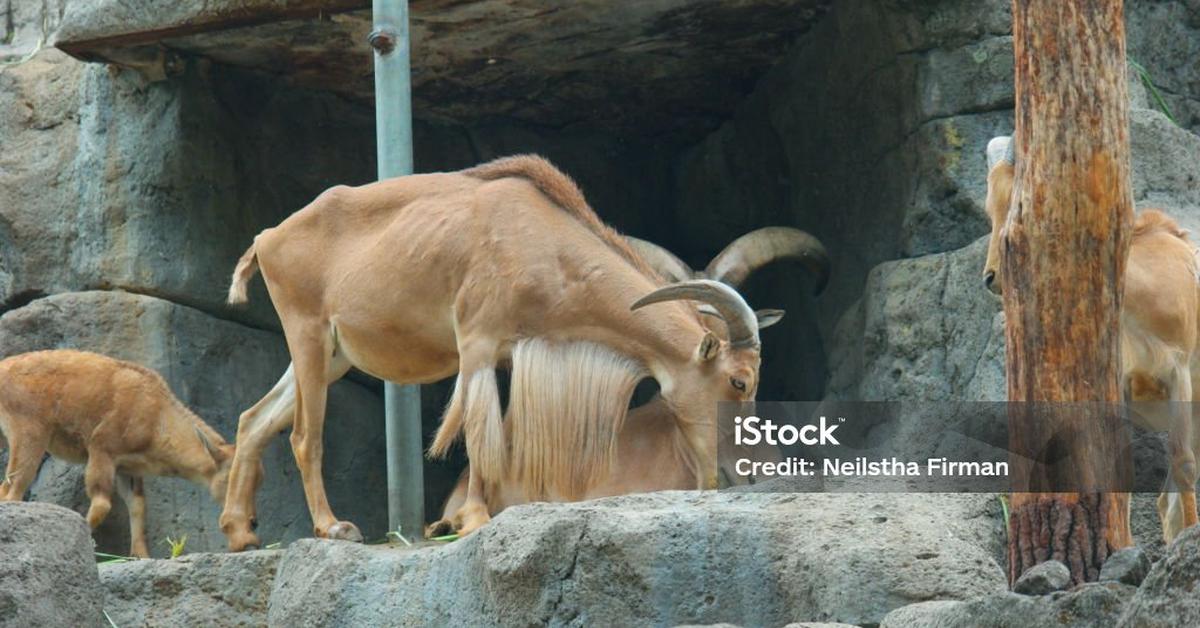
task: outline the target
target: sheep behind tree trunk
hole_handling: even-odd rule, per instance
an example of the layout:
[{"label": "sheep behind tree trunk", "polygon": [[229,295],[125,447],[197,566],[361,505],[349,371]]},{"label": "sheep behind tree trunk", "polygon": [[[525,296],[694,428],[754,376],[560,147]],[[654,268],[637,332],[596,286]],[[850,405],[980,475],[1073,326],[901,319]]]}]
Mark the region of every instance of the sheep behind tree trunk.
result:
[{"label": "sheep behind tree trunk", "polygon": [[1029,404],[1013,404],[1010,440],[1014,452],[1037,452],[1045,463],[1014,467],[1014,490],[1083,492],[1019,492],[1012,494],[1009,547],[1011,581],[1039,562],[1058,559],[1070,567],[1074,582],[1095,580],[1107,555],[1132,543],[1128,517],[1129,494],[1110,491],[1125,487],[1129,476],[1128,437],[1115,410],[1120,399],[1119,316],[1132,221],[1125,44],[1122,0],[1098,0],[1082,3],[1053,0],[1013,0],[1016,98],[1016,178],[1005,243],[1004,301],[1007,323],[1007,382],[1009,402],[1096,402],[1086,407],[1074,406],[1070,412],[1035,412]]}]

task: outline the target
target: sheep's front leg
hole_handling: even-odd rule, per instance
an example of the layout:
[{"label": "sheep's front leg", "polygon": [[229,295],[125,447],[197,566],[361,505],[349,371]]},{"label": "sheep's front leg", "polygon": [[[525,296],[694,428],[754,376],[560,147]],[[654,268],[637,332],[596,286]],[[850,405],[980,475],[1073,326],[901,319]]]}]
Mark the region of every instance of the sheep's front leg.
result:
[{"label": "sheep's front leg", "polygon": [[503,432],[501,407],[495,371],[496,346],[485,340],[463,341],[460,346],[460,378],[465,378],[466,386],[456,387],[456,392],[466,396],[451,401],[451,408],[460,407],[465,430],[469,467],[468,491],[465,501],[452,518],[453,524],[461,536],[469,534],[486,524],[490,519],[484,492],[484,478],[494,483],[501,482],[506,472],[506,440]]},{"label": "sheep's front leg", "polygon": [[452,519],[465,501],[469,486],[469,469],[464,469],[455,487],[443,504],[442,515],[440,519],[428,525],[425,530],[425,538],[433,538],[454,533],[455,527]]},{"label": "sheep's front leg", "polygon": [[700,490],[719,488],[717,438],[715,425],[710,422],[696,422],[685,424],[680,427],[689,450],[689,454],[695,462],[696,488]]},{"label": "sheep's front leg", "polygon": [[489,522],[491,518],[487,508],[484,490],[484,482],[475,465],[470,465],[467,496],[466,500],[453,517],[453,523],[459,534],[463,536],[470,534]]}]

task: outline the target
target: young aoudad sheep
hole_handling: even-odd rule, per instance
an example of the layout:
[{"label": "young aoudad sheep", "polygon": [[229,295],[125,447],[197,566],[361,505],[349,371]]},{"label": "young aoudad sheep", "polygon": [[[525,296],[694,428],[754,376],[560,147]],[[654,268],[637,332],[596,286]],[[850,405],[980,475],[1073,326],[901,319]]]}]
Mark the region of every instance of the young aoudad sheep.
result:
[{"label": "young aoudad sheep", "polygon": [[0,484],[0,501],[20,501],[35,478],[45,452],[65,461],[86,464],[85,484],[90,503],[86,521],[94,530],[109,513],[114,485],[129,510],[132,555],[146,558],[144,475],[179,476],[208,488],[215,501],[222,502],[234,447],[176,398],[160,375],[146,367],[93,353],[69,350],[52,350],[20,354],[0,361],[0,441],[7,440],[9,456],[4,482]]}]

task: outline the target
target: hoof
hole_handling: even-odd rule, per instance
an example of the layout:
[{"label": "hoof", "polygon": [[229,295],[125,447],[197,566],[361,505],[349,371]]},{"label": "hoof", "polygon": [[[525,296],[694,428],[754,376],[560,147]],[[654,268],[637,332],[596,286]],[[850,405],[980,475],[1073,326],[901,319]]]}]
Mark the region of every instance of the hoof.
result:
[{"label": "hoof", "polygon": [[261,545],[259,538],[255,533],[256,519],[252,516],[246,516],[237,512],[223,512],[219,519],[219,525],[222,532],[226,537],[229,552],[240,552],[251,548],[256,549]]},{"label": "hoof", "polygon": [[340,521],[329,527],[325,537],[334,540],[339,540],[359,543],[363,543],[363,536],[357,527],[352,523],[345,521]]},{"label": "hoof", "polygon": [[461,525],[458,530],[459,537],[464,537],[474,532],[489,522],[491,518],[484,509],[480,509],[482,510],[464,513],[461,519]]},{"label": "hoof", "polygon": [[228,539],[228,547],[231,552],[239,552],[251,549],[260,549],[261,543],[256,535],[250,532],[230,535]]},{"label": "hoof", "polygon": [[425,538],[431,538],[449,535],[454,533],[454,528],[451,522],[446,519],[442,519],[427,526],[425,530]]}]

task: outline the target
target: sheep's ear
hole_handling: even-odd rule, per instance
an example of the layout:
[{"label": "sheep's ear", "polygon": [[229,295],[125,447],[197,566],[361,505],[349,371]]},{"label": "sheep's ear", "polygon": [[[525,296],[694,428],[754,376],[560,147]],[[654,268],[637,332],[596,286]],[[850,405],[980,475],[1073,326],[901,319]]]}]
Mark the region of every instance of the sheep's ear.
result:
[{"label": "sheep's ear", "polygon": [[720,345],[720,341],[718,337],[711,332],[707,332],[698,348],[697,352],[698,356],[701,361],[709,361],[716,357],[719,351]]},{"label": "sheep's ear", "polygon": [[762,309],[755,312],[756,317],[758,322],[758,326],[760,330],[773,325],[779,322],[783,318],[785,311],[781,309]]},{"label": "sheep's ear", "polygon": [[[783,317],[786,311],[779,309],[763,309],[754,311],[758,322],[758,326],[760,330],[773,325],[779,322]],[[713,308],[705,303],[697,307],[701,314],[708,315],[719,319],[723,321],[723,317]]]},{"label": "sheep's ear", "polygon": [[196,426],[195,431],[201,442],[210,456],[215,460],[219,462],[224,461],[227,457],[224,451],[209,440],[205,434]]}]

